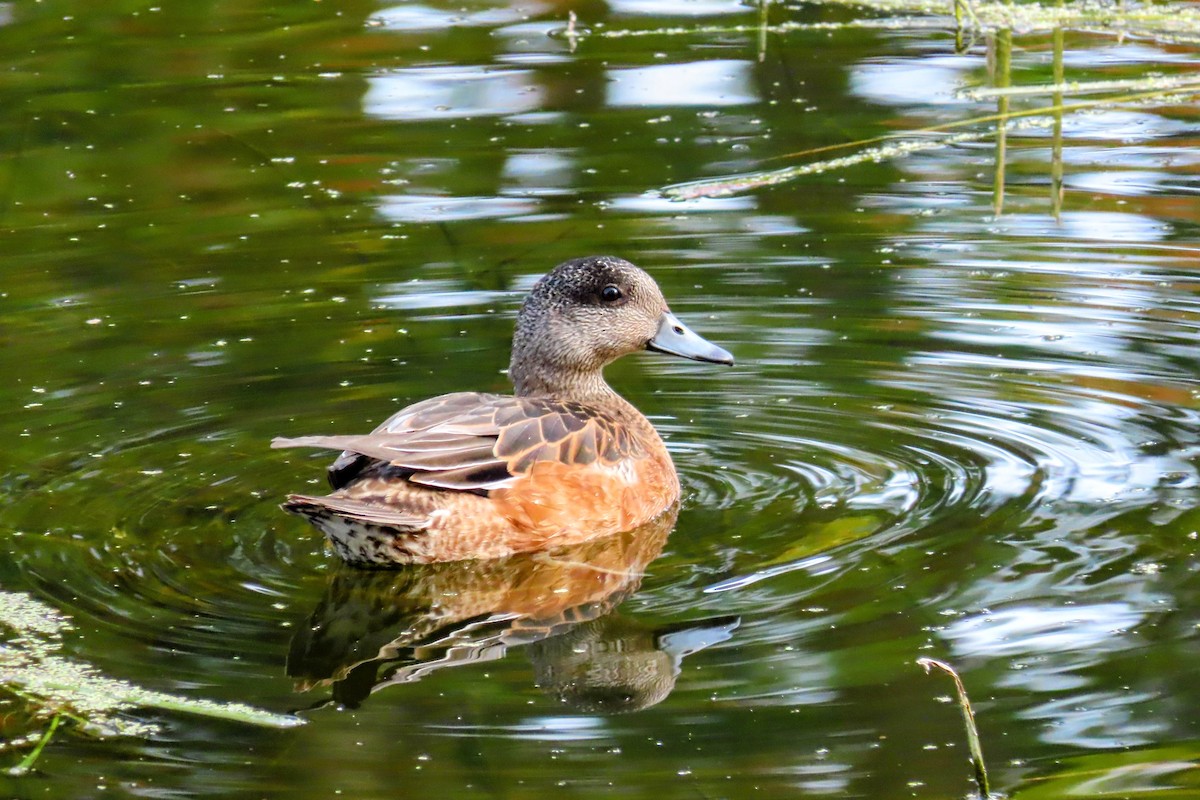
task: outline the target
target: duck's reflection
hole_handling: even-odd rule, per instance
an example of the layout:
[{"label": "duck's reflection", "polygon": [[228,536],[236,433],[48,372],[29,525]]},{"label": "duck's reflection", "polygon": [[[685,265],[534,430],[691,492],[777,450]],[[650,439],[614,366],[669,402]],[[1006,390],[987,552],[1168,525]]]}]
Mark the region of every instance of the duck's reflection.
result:
[{"label": "duck's reflection", "polygon": [[666,698],[673,689],[682,658],[712,644],[728,639],[740,620],[733,616],[714,617],[654,628],[617,612],[580,624],[563,634],[535,642],[529,649],[538,685],[567,704],[582,711],[623,712],[639,710],[656,704]]},{"label": "duck's reflection", "polygon": [[612,611],[639,586],[646,566],[659,554],[676,518],[673,510],[639,529],[561,550],[496,560],[414,566],[395,571],[372,571],[343,567],[332,573],[324,598],[292,640],[287,669],[303,689],[330,685],[334,702],[355,707],[372,693],[392,684],[414,682],[440,668],[502,658],[511,647],[528,645],[538,684],[570,705],[589,711],[629,711],[655,704],[670,694],[684,656],[729,637],[739,620],[731,616],[652,627]]}]

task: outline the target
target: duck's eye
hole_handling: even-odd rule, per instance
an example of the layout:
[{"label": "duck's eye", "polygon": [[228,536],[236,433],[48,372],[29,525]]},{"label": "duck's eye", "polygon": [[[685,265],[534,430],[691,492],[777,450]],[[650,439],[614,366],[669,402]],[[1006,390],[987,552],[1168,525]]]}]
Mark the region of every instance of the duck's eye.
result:
[{"label": "duck's eye", "polygon": [[622,293],[619,287],[610,283],[602,289],[600,293],[601,299],[607,302],[616,302],[622,298]]}]

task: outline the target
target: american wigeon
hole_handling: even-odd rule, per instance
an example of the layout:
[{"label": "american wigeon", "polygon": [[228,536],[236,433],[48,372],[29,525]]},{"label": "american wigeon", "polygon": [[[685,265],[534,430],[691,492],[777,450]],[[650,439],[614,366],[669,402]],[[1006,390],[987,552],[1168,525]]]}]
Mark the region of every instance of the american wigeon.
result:
[{"label": "american wigeon", "polygon": [[517,316],[509,374],[516,394],[454,393],[422,401],[399,411],[370,434],[274,439],[272,447],[315,447],[344,450],[327,472],[334,493],[321,497],[290,495],[283,508],[307,518],[327,535],[340,557],[352,564],[380,566],[503,557],[514,553],[552,549],[635,528],[673,508],[681,490],[672,460],[650,421],[605,383],[602,368],[625,354],[647,349],[701,361],[732,364],[732,355],[689,330],[671,313],[657,283],[639,267],[613,256],[579,258],[559,265],[535,284]]}]

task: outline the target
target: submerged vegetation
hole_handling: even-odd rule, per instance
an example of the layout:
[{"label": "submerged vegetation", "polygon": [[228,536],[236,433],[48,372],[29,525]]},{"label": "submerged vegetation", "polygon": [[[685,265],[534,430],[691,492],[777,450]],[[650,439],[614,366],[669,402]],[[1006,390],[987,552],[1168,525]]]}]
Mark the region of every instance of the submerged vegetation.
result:
[{"label": "submerged vegetation", "polygon": [[0,591],[0,626],[12,633],[0,648],[0,690],[20,699],[33,719],[49,719],[47,730],[7,742],[9,748],[32,745],[32,750],[9,774],[25,774],[63,720],[72,721],[80,732],[98,737],[154,735],[159,726],[127,716],[125,712],[137,707],[191,713],[214,718],[278,728],[292,728],[304,723],[300,717],[272,713],[247,705],[188,698],[142,687],[102,675],[94,666],[60,656],[64,634],[74,628],[70,619],[51,607],[22,593]]}]

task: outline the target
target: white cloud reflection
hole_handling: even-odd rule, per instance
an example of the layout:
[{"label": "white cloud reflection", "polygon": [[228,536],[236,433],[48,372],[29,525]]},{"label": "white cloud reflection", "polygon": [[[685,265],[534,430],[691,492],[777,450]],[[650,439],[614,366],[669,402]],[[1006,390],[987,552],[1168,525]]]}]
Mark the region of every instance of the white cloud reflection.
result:
[{"label": "white cloud reflection", "polygon": [[421,311],[434,309],[443,310],[455,309],[462,311],[469,309],[475,314],[481,306],[503,305],[520,300],[517,293],[464,288],[459,282],[444,280],[416,279],[384,285],[382,294],[371,299],[374,305],[390,309],[410,311]]},{"label": "white cloud reflection", "polygon": [[720,15],[724,14],[739,15],[747,13],[745,5],[737,0],[677,0],[666,5],[660,0],[609,0],[608,5],[612,11],[620,14],[661,16],[665,14],[673,16],[688,16],[692,17]]},{"label": "white cloud reflection", "polygon": [[573,185],[576,175],[576,167],[573,152],[569,150],[545,148],[514,151],[508,154],[501,174],[511,192],[541,196],[568,193]]},{"label": "white cloud reflection", "polygon": [[544,91],[529,70],[499,70],[477,66],[447,66],[394,70],[369,78],[363,104],[366,114],[387,119],[406,120],[426,120],[505,115],[535,110],[543,105]]},{"label": "white cloud reflection", "polygon": [[388,220],[400,222],[439,222],[461,220],[517,217],[529,214],[536,210],[537,204],[535,200],[512,197],[464,196],[444,196],[409,194],[383,196],[378,205],[379,213]]},{"label": "white cloud reflection", "polygon": [[976,60],[958,56],[945,56],[860,63],[853,68],[850,77],[850,87],[854,94],[877,103],[888,105],[916,105],[961,104],[953,93],[966,82],[965,75],[978,64]]},{"label": "white cloud reflection", "polygon": [[618,68],[610,70],[606,101],[609,106],[725,106],[754,103],[758,99],[753,83],[753,67],[751,62],[736,60],[708,60],[694,62],[630,68]]},{"label": "white cloud reflection", "polygon": [[443,29],[449,27],[487,27],[517,22],[542,12],[542,7],[526,2],[519,6],[500,4],[490,8],[486,7],[471,11],[464,9],[449,11],[420,4],[403,4],[384,9],[373,15],[371,20],[378,26],[390,31],[413,31]]},{"label": "white cloud reflection", "polygon": [[1072,605],[1055,608],[1042,605],[1021,605],[963,618],[950,625],[943,633],[957,656],[1039,656],[1051,653],[1078,653],[1083,658],[1099,658],[1101,652],[1124,649],[1130,645],[1120,640],[1121,633],[1138,625],[1145,615],[1125,602],[1110,602],[1090,605]]}]

